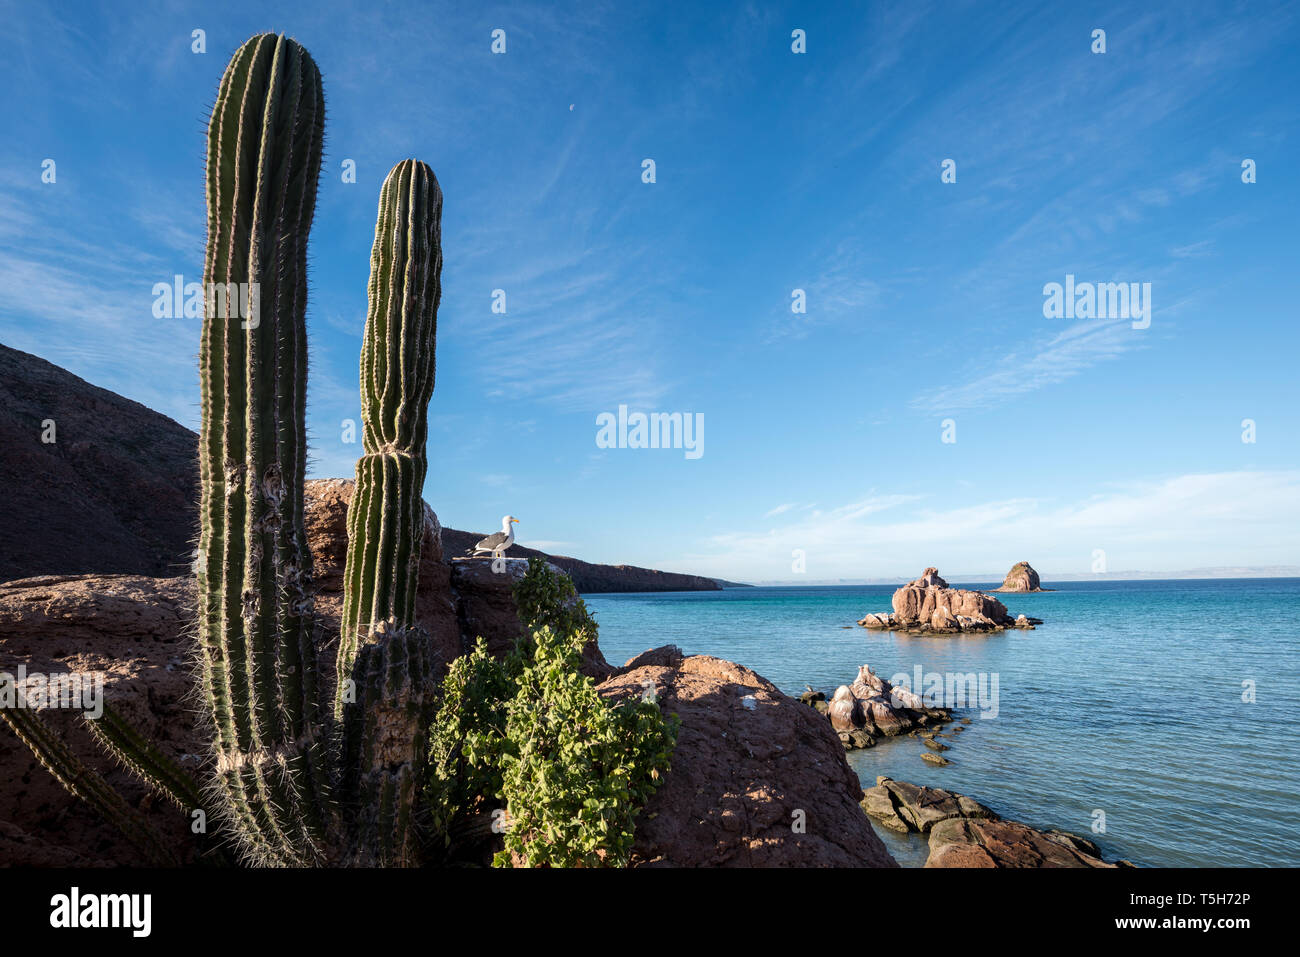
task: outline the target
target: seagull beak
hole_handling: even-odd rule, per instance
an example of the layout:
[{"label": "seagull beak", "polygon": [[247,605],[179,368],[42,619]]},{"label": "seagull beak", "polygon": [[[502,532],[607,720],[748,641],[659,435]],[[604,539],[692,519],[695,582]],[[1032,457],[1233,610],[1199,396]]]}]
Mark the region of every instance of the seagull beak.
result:
[{"label": "seagull beak", "polygon": [[516,518],[512,518],[511,521],[513,523],[517,523],[520,521]]}]

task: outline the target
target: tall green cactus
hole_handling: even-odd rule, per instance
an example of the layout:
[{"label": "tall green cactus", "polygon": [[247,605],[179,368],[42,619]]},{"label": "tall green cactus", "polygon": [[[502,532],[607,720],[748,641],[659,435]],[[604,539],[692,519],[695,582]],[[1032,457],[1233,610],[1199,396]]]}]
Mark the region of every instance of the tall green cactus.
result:
[{"label": "tall green cactus", "polygon": [[[426,470],[427,409],[435,384],[436,321],[442,260],[440,239],[441,191],[432,170],[422,162],[407,159],[393,168],[382,186],[371,259],[369,306],[360,364],[364,453],[357,463],[355,492],[348,515],[349,533],[337,674],[349,674],[360,643],[381,621],[413,626],[424,517],[422,491]],[[341,714],[341,685],[335,713]]]},{"label": "tall green cactus", "polygon": [[[198,577],[202,686],[212,721],[220,793],[246,851],[263,864],[309,864],[325,857],[329,799],[329,768],[319,692],[311,586],[312,565],[303,522],[307,348],[305,324],[307,247],[321,163],[324,108],[320,73],[309,54],[292,39],[265,33],[249,40],[234,55],[222,79],[209,127],[207,177],[208,233],[204,278],[210,301],[200,344],[202,424],[200,445],[201,507]],[[260,308],[255,316],[213,306],[216,284],[247,284]]]},{"label": "tall green cactus", "polygon": [[[431,641],[416,621],[415,603],[424,519],[422,488],[426,472],[427,407],[433,391],[441,261],[441,191],[430,167],[411,159],[396,165],[382,188],[372,259],[368,319],[361,357],[364,446],[351,507],[342,630],[336,665],[336,709],[330,709],[316,646],[321,639],[313,611],[312,561],[304,527],[307,248],[320,172],[324,111],[320,73],[309,54],[291,38],[262,33],[237,50],[222,79],[208,130],[207,183],[208,235],[203,279],[209,298],[200,341],[201,410],[198,638],[201,684],[214,748],[212,793],[246,860],[263,865],[421,863],[415,823],[436,683]],[[5,710],[0,715],[71,792],[87,800],[159,863],[171,853],[147,822],[60,741],[37,714]],[[107,711],[94,736],[129,769],[184,809],[195,810],[202,799],[186,773],[115,714]]]},{"label": "tall green cactus", "polygon": [[345,796],[361,804],[355,845],[377,855],[380,863],[408,863],[412,852],[409,813],[420,779],[432,706],[433,664],[429,637],[417,627],[415,605],[424,521],[422,490],[426,473],[427,408],[434,388],[437,307],[440,299],[442,193],[432,170],[422,162],[407,159],[393,168],[382,186],[371,260],[368,315],[361,355],[363,455],[357,463],[355,489],[348,515],[348,549],[337,668],[336,716],[344,719],[348,746]]}]

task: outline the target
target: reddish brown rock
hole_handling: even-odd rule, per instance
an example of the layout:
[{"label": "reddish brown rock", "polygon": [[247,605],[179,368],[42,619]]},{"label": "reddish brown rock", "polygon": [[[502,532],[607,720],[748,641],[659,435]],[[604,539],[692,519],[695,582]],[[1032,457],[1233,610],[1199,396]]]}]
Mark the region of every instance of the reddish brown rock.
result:
[{"label": "reddish brown rock", "polygon": [[919,578],[910,583],[914,586],[925,588],[929,587],[948,588],[948,583],[939,574],[936,567],[927,567]]},{"label": "reddish brown rock", "polygon": [[1111,864],[1102,859],[1100,849],[1091,841],[1058,830],[1042,831],[1018,822],[1002,820],[993,810],[968,797],[942,789],[919,786],[881,776],[875,786],[862,792],[861,808],[882,826],[901,832],[917,832],[929,835],[929,855],[925,866],[935,868],[973,867],[978,868],[1040,868],[1073,867],[1113,868],[1127,863]]},{"label": "reddish brown rock", "polygon": [[856,803],[861,789],[828,722],[811,708],[783,695],[772,683],[740,665],[703,655],[685,656],[670,647],[640,657],[598,687],[602,694],[612,698],[640,695],[651,685],[664,712],[678,714],[682,722],[669,774],[637,819],[633,866],[788,866],[891,867],[896,865]]},{"label": "reddish brown rock", "polygon": [[1041,623],[1039,619],[1028,619],[1021,626],[1009,614],[1002,602],[980,591],[949,588],[934,568],[927,568],[921,577],[896,590],[892,598],[892,613],[868,613],[857,623],[868,628],[930,634],[951,634],[994,631],[1012,627],[1025,627]]},{"label": "reddish brown rock", "polygon": [[1028,562],[1019,562],[1011,568],[1005,577],[1003,585],[994,591],[1001,592],[1016,592],[1021,593],[1046,591],[1041,586],[1040,577]]},{"label": "reddish brown rock", "polygon": [[53,844],[42,838],[30,834],[11,822],[0,820],[0,866],[18,868],[47,867],[108,867],[113,865],[113,861],[89,858],[69,847]]},{"label": "reddish brown rock", "polygon": [[936,824],[930,832],[930,852],[924,867],[931,868],[1113,868],[1125,866],[1125,862],[1109,863],[1102,859],[1096,845],[1079,837],[1059,832],[1044,832],[1014,821],[953,819]]},{"label": "reddish brown rock", "polygon": [[[188,666],[190,641],[183,635],[193,602],[193,583],[187,579],[156,579],[125,576],[45,576],[0,585],[0,671],[15,676],[23,665],[29,674],[76,674],[102,678],[104,699],[169,755],[186,766],[197,768],[206,747],[194,734],[192,688]],[[0,821],[10,825],[0,833],[0,865],[26,862],[144,865],[137,851],[85,804],[69,795],[6,726],[0,729]],[[41,713],[80,757],[97,770],[172,841],[187,860],[193,853],[186,821],[173,807],[163,805],[93,742],[78,712],[47,708]]]},{"label": "reddish brown rock", "polygon": [[[325,639],[322,649],[322,660],[330,670],[337,650],[338,623],[342,612],[347,546],[347,512],[355,486],[353,480],[339,479],[307,480],[304,487],[304,522],[313,559],[313,579],[317,589],[315,608],[323,624]],[[462,653],[463,644],[454,595],[450,583],[450,569],[442,559],[441,527],[435,512],[425,503],[425,518],[416,601],[417,621],[431,636],[439,667],[443,668]]]},{"label": "reddish brown rock", "polygon": [[[15,674],[24,665],[28,673],[101,675],[105,700],[174,759],[196,770],[209,749],[193,725],[198,708],[190,669],[195,588],[192,578],[151,578],[125,575],[65,576],[31,578],[0,584],[0,672]],[[0,728],[0,779],[13,784],[0,790],[0,822],[8,822],[25,834],[21,842],[0,836],[0,864],[35,854],[34,848],[72,849],[89,863],[143,864],[135,850],[83,803],[69,796],[7,728]],[[346,554],[346,511],[353,483],[344,479],[306,482],[305,516],[318,588],[316,607],[321,623],[321,663],[331,687]],[[62,733],[82,760],[99,770],[189,856],[193,847],[183,818],[111,761],[91,739],[78,713],[48,708],[42,714]],[[444,664],[460,654],[462,643],[450,583],[450,570],[434,556],[441,554],[436,516],[428,510],[416,610]],[[50,863],[64,858],[50,849]]]}]

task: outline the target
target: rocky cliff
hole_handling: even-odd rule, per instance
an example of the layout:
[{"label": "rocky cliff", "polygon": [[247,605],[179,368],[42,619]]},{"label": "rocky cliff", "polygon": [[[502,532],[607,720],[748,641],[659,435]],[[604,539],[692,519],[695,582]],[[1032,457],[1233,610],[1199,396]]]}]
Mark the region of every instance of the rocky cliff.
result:
[{"label": "rocky cliff", "polygon": [[[589,563],[572,557],[549,554],[517,544],[511,547],[506,554],[513,558],[543,557],[567,573],[580,593],[644,592],[719,590],[724,586],[716,580],[701,576],[667,572],[627,565],[604,565]],[[467,555],[487,533],[474,533],[447,528],[442,530],[444,546],[450,556]]]},{"label": "rocky cliff", "polygon": [[186,574],[195,533],[198,496],[196,438],[193,432],[141,405],[93,385],[37,357],[0,344],[0,498],[4,521],[0,533],[0,581],[43,574],[113,573],[158,576]]}]

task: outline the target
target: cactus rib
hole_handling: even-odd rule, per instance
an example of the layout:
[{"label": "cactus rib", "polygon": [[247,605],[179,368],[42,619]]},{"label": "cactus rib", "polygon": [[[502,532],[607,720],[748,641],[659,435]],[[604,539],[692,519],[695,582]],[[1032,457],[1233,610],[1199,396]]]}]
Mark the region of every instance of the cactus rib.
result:
[{"label": "cactus rib", "polygon": [[194,781],[181,767],[141,734],[114,709],[104,703],[101,717],[95,719],[85,714],[84,720],[94,739],[135,776],[161,793],[180,809],[189,812],[206,806]]},{"label": "cactus rib", "polygon": [[[361,357],[361,387],[364,453],[357,465],[355,488],[348,516],[349,537],[337,672],[340,677],[334,711],[344,724],[344,800],[359,807],[353,818],[355,863],[406,866],[419,864],[412,820],[427,749],[425,741],[432,712],[433,661],[431,640],[416,622],[416,597],[424,523],[422,490],[426,473],[427,408],[434,388],[437,308],[440,296],[441,250],[440,237],[441,191],[432,170],[422,162],[408,159],[394,166],[381,188],[368,291],[369,307]],[[348,688],[358,692],[349,702]]]},{"label": "cactus rib", "polygon": [[415,624],[415,602],[424,518],[422,492],[426,472],[427,408],[434,389],[437,310],[440,298],[442,193],[432,170],[422,162],[407,159],[393,168],[382,186],[371,263],[368,313],[361,357],[361,381],[364,454],[357,464],[355,489],[348,516],[349,537],[337,672],[340,680],[335,706],[336,716],[342,716],[344,678],[350,675],[359,644],[381,621],[407,627]]},{"label": "cactus rib", "polygon": [[309,863],[323,857],[328,792],[311,597],[311,558],[303,525],[302,494],[305,465],[306,329],[306,251],[320,169],[324,116],[320,74],[308,53],[292,39],[264,33],[249,40],[236,52],[222,80],[210,124],[207,174],[208,236],[204,275],[206,290],[239,283],[256,292],[257,313],[240,315],[208,305],[199,351],[202,400],[199,604],[203,687],[214,726],[218,771],[226,806],[247,851],[265,863]]}]

